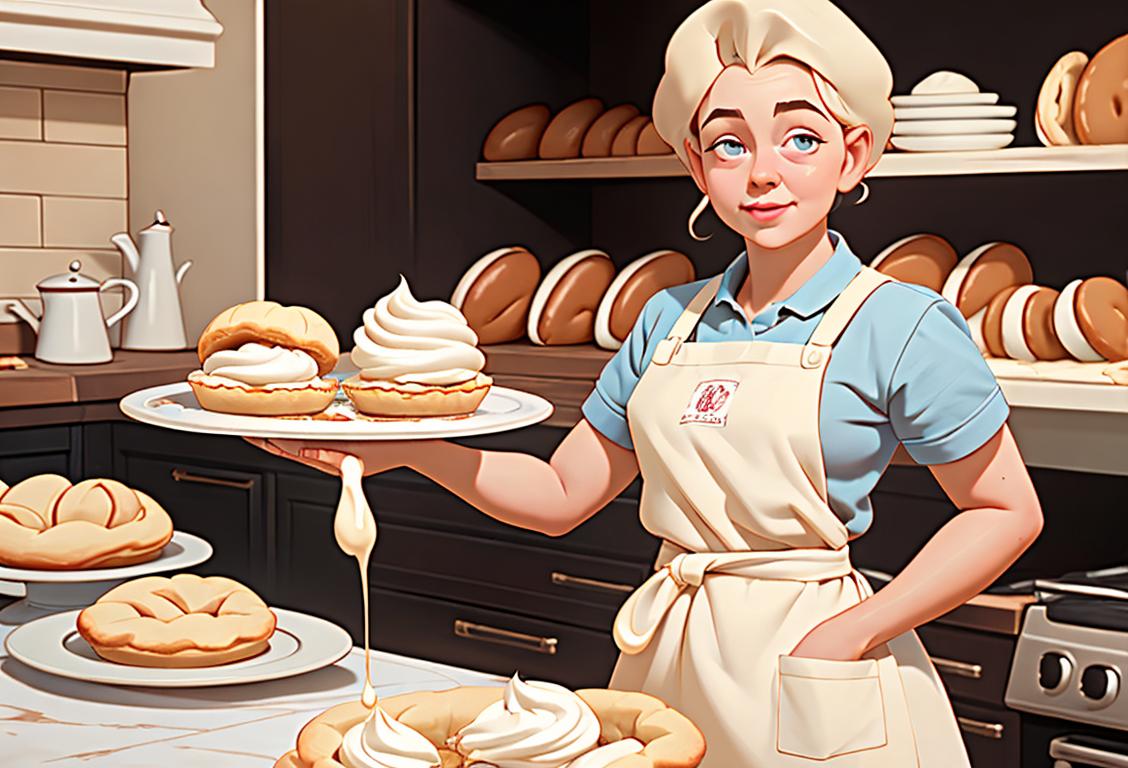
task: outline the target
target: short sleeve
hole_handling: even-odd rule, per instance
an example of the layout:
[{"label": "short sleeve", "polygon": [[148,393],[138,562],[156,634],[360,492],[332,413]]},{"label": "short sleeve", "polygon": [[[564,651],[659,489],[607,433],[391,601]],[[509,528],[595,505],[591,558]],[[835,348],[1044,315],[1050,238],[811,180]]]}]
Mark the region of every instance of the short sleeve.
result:
[{"label": "short sleeve", "polygon": [[626,406],[653,351],[647,347],[659,315],[662,292],[647,302],[623,344],[602,370],[593,390],[581,406],[581,413],[595,429],[612,441],[626,448],[634,450],[628,425]]},{"label": "short sleeve", "polygon": [[908,340],[893,370],[889,387],[888,414],[893,431],[913,459],[921,464],[938,464],[957,460],[977,450],[1002,427],[1009,415],[1009,408],[995,378],[972,339],[966,322],[957,309],[947,301],[937,300],[925,310]]}]

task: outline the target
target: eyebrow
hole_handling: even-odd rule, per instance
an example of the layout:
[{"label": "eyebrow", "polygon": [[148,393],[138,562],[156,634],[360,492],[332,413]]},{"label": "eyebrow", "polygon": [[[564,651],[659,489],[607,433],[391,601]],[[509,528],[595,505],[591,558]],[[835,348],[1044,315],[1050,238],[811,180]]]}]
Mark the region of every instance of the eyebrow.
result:
[{"label": "eyebrow", "polygon": [[782,102],[776,104],[773,117],[778,115],[784,112],[796,110],[808,110],[813,111],[829,121],[829,119],[824,113],[809,102],[805,100],[794,100],[790,101]]},{"label": "eyebrow", "polygon": [[702,129],[710,122],[716,119],[734,117],[744,120],[742,112],[736,109],[722,108],[715,108],[710,113],[701,124]]}]

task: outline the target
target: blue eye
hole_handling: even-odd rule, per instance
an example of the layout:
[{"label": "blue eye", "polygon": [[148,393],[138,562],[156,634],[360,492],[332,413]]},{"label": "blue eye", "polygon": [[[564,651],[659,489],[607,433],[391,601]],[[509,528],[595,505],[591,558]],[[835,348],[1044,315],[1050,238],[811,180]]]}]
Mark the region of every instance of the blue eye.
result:
[{"label": "blue eye", "polygon": [[809,154],[813,152],[821,142],[818,138],[810,134],[796,134],[788,139],[794,148],[803,153]]},{"label": "blue eye", "polygon": [[723,139],[710,146],[710,150],[715,149],[722,158],[732,159],[737,158],[746,152],[746,149],[742,143],[735,139]]}]

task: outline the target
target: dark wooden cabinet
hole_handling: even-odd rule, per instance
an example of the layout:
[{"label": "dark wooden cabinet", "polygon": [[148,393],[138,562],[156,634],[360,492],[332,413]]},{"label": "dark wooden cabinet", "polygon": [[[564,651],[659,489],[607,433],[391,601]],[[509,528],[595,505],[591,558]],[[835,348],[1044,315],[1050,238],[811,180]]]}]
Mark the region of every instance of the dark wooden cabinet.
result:
[{"label": "dark wooden cabinet", "polygon": [[46,426],[4,430],[0,430],[0,479],[10,486],[30,476],[46,473],[60,474],[74,481],[82,474],[82,426]]}]

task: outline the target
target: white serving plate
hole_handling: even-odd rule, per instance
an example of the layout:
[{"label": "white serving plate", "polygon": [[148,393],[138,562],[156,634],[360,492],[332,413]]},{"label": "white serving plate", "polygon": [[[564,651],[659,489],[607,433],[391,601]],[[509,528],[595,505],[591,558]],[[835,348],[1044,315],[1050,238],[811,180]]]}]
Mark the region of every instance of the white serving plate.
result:
[{"label": "white serving plate", "polygon": [[209,559],[213,552],[211,544],[200,537],[181,531],[174,531],[172,538],[165,546],[158,557],[152,560],[127,566],[73,570],[46,570],[13,568],[0,566],[0,580],[28,583],[61,584],[119,581],[147,575],[192,567]]},{"label": "white serving plate", "polygon": [[120,408],[129,417],[148,424],[182,431],[252,437],[327,440],[377,440],[451,438],[493,433],[537,424],[553,414],[552,403],[534,394],[493,385],[477,410],[467,417],[437,417],[409,420],[371,420],[358,415],[350,402],[338,400],[328,409],[345,420],[320,420],[307,417],[289,418],[224,414],[201,409],[187,381],[137,391],[121,399]]},{"label": "white serving plate", "polygon": [[910,120],[894,121],[893,136],[936,135],[967,135],[1000,134],[1012,132],[1017,127],[1017,121],[1013,119],[971,119],[965,120],[949,119],[939,120]]},{"label": "white serving plate", "polygon": [[998,93],[989,93],[978,92],[974,93],[924,94],[913,94],[895,95],[891,97],[892,104],[896,107],[918,107],[997,104],[999,97]]},{"label": "white serving plate", "polygon": [[353,647],[351,638],[345,630],[323,619],[284,609],[270,608],[277,616],[277,626],[267,651],[253,658],[213,667],[169,669],[131,666],[107,661],[98,656],[75,629],[79,611],[70,611],[41,618],[18,627],[7,636],[5,646],[10,656],[30,667],[56,676],[103,684],[171,688],[205,687],[251,683],[295,676],[331,665],[345,657]]},{"label": "white serving plate", "polygon": [[890,141],[896,149],[911,151],[946,151],[999,149],[1008,146],[1014,139],[1013,134],[988,134],[961,136],[893,136]]},{"label": "white serving plate", "polygon": [[1012,105],[966,105],[958,106],[894,107],[894,120],[977,119],[990,118],[994,119],[1011,118],[1017,114],[1017,107]]}]

